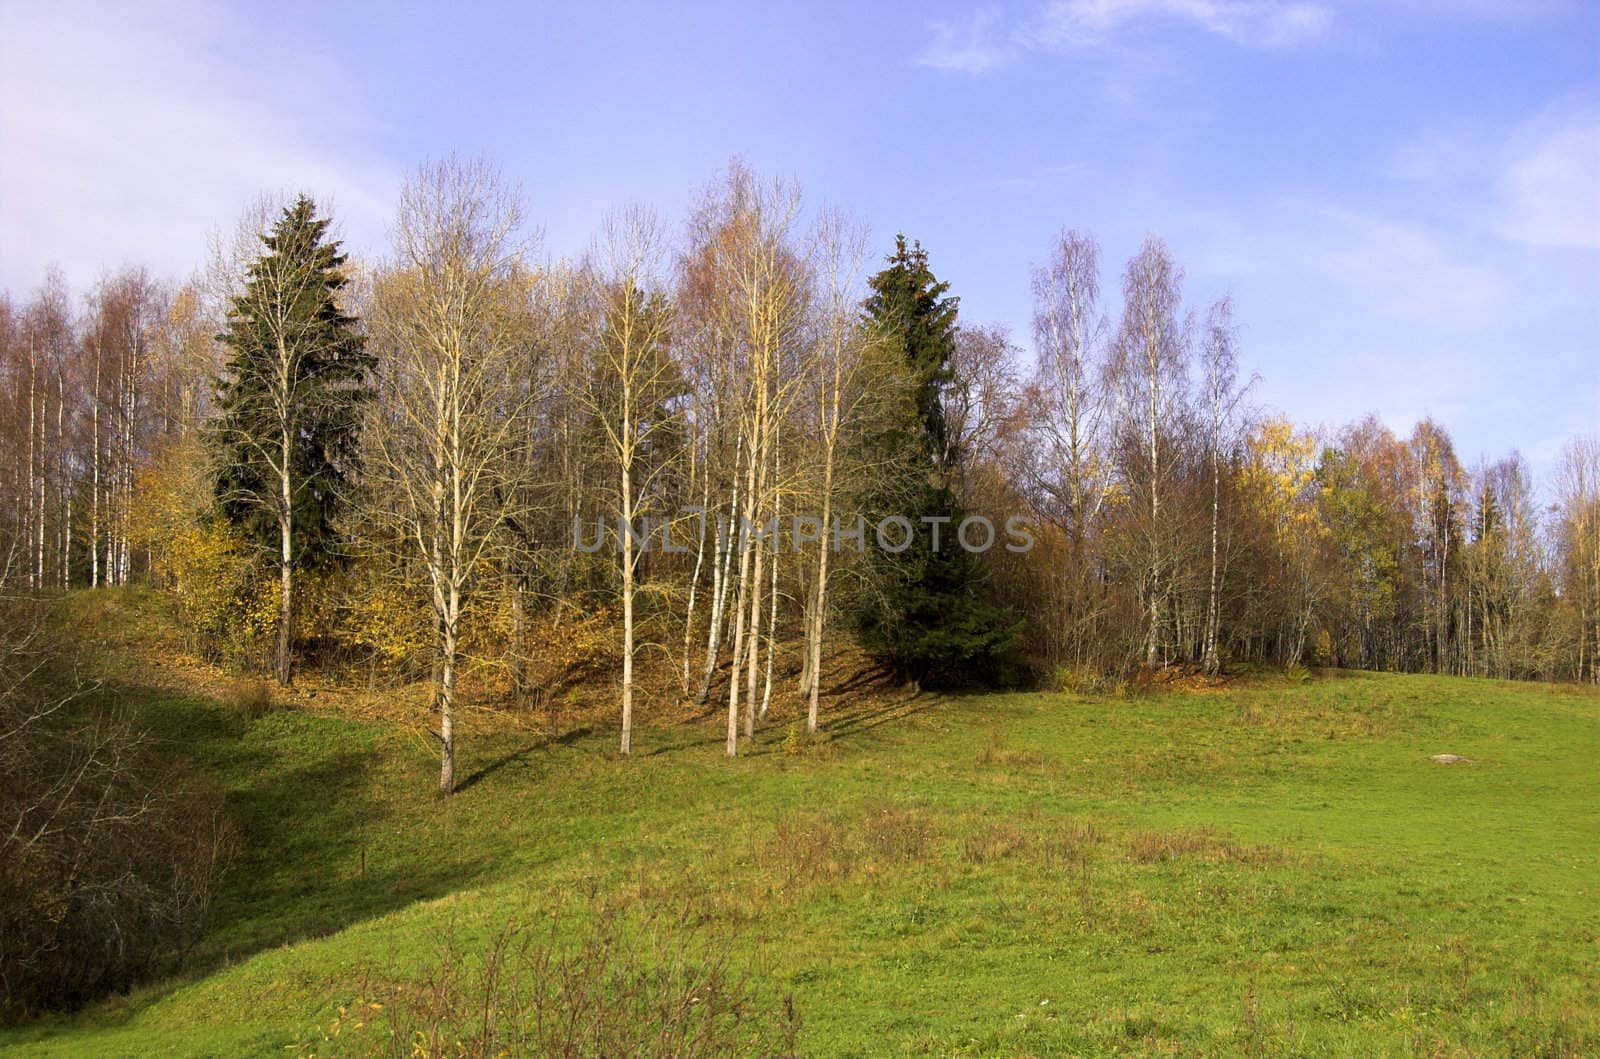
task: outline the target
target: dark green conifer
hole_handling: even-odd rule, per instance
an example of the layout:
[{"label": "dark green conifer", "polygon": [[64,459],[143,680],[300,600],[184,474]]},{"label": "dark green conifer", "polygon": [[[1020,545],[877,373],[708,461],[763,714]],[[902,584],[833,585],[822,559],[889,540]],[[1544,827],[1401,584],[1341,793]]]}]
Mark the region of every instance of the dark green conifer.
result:
[{"label": "dark green conifer", "polygon": [[[871,443],[880,455],[895,462],[897,473],[890,488],[864,500],[870,522],[892,514],[909,519],[916,535],[911,546],[897,553],[873,552],[871,602],[858,613],[862,642],[906,680],[950,683],[994,679],[1004,658],[1019,642],[1021,622],[983,597],[982,571],[975,557],[959,546],[956,533],[965,515],[950,487],[950,475],[961,455],[949,433],[943,398],[951,382],[959,299],[948,295],[949,284],[934,277],[924,248],[900,234],[886,267],[868,280],[871,292],[863,304],[867,323],[902,353],[911,399],[900,419],[886,424]],[[936,526],[940,543],[936,550],[933,541]]]},{"label": "dark green conifer", "polygon": [[347,283],[338,242],[328,239],[329,219],[317,217],[314,202],[301,195],[262,238],[264,252],[249,268],[243,290],[231,303],[226,330],[218,336],[227,352],[208,438],[216,466],[215,491],[221,513],[277,560],[282,590],[276,671],[280,681],[288,682],[292,608],[292,571],[333,562],[340,553],[336,519],[357,462],[362,406],[369,393],[372,361],[356,318],[342,309],[339,296]]}]

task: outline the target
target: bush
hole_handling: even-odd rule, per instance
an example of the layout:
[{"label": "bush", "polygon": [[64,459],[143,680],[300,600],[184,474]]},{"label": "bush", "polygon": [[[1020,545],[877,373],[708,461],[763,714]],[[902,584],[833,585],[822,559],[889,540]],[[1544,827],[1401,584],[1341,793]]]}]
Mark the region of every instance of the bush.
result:
[{"label": "bush", "polygon": [[1063,664],[1055,666],[1052,674],[1045,686],[1049,690],[1092,696],[1111,693],[1119,683],[1125,683],[1123,674],[1107,668],[1098,668],[1090,664],[1074,665]]},{"label": "bush", "polygon": [[349,592],[343,601],[347,609],[339,634],[354,646],[367,652],[373,663],[404,673],[414,670],[413,676],[425,673],[431,661],[435,640],[431,609],[422,593],[406,584],[381,565],[369,560],[356,566],[344,580]]},{"label": "bush", "polygon": [[204,927],[216,882],[232,848],[232,834],[223,819],[220,796],[155,758],[141,732],[94,687],[77,678],[61,656],[52,620],[40,604],[0,605],[0,789],[0,1021],[11,1021],[38,1010],[75,1006],[177,964]]},{"label": "bush", "polygon": [[264,680],[257,678],[251,678],[239,682],[229,689],[225,700],[228,707],[248,722],[259,719],[271,711],[274,705],[271,686]]},{"label": "bush", "polygon": [[276,632],[278,582],[268,577],[240,535],[220,521],[191,523],[175,531],[171,549],[157,557],[157,570],[174,589],[191,651],[209,660],[246,669],[263,661]]}]

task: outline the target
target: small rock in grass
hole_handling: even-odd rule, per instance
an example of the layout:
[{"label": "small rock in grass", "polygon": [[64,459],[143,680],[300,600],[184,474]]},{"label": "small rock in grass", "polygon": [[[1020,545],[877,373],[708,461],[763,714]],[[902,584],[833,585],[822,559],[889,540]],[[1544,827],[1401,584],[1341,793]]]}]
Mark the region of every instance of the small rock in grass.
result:
[{"label": "small rock in grass", "polygon": [[1430,758],[1434,763],[1450,765],[1451,764],[1469,764],[1473,763],[1473,759],[1460,755],[1448,753],[1434,755]]}]

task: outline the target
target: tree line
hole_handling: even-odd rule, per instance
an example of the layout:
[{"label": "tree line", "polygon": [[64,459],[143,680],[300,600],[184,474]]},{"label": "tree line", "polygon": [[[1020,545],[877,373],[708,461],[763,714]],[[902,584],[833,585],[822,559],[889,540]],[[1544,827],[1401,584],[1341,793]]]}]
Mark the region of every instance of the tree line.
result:
[{"label": "tree line", "polygon": [[[726,711],[728,755],[754,739],[776,701],[821,724],[829,659],[848,638],[905,682],[1098,685],[1180,666],[1213,673],[1260,661],[1582,682],[1600,678],[1600,444],[1592,434],[1568,442],[1551,481],[1537,484],[1521,455],[1464,465],[1443,426],[1427,419],[1401,437],[1372,416],[1334,431],[1310,431],[1254,404],[1230,299],[1192,308],[1179,262],[1152,235],[1112,282],[1093,236],[1071,229],[1041,239],[1029,355],[1001,328],[967,322],[924,247],[902,236],[876,264],[865,231],[836,209],[808,210],[797,188],[734,163],[705,186],[679,226],[637,207],[612,213],[584,255],[551,261],[528,234],[522,199],[487,163],[452,158],[419,167],[401,193],[388,250],[368,261],[348,258],[310,198],[252,209],[191,281],[173,286],[134,266],[108,275],[77,300],[54,273],[25,301],[0,296],[0,590],[36,593],[145,581],[173,592],[197,651],[290,682],[303,666],[431,685],[441,750],[441,790],[454,789],[455,720],[465,695],[537,704],[577,680],[615,679],[624,754],[641,697],[674,697]],[[968,516],[1025,518],[1031,550],[950,546]],[[873,539],[887,518],[911,545],[891,550]],[[647,526],[664,527],[675,548],[650,547]]]}]

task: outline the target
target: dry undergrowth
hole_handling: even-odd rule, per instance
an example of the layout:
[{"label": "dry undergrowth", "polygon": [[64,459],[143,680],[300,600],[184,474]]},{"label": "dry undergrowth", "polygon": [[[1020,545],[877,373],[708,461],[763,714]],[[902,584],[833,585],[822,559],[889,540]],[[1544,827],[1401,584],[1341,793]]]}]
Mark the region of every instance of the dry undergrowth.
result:
[{"label": "dry undergrowth", "polygon": [[[386,723],[424,737],[436,724],[432,681],[381,679],[364,664],[335,667],[299,666],[292,687],[281,688],[255,675],[229,671],[192,653],[176,624],[142,612],[124,623],[106,622],[104,627],[123,634],[99,643],[101,668],[113,680],[221,702],[250,720],[276,709],[297,709]],[[516,692],[503,664],[465,662],[458,682],[458,729],[468,735],[502,731],[532,731],[551,737],[578,730],[604,730],[618,725],[618,664],[614,642],[601,636],[603,643],[587,648],[586,661],[557,667],[560,676],[543,682],[551,666],[530,666],[531,690]],[[841,643],[824,652],[823,703],[826,724],[832,729],[866,726],[914,714],[938,698],[893,684],[875,662],[852,645]],[[645,725],[673,725],[702,722],[722,715],[727,697],[727,664],[719,668],[704,704],[683,693],[681,654],[660,649],[641,649],[636,660],[635,722]],[[803,720],[806,706],[797,692],[802,642],[794,639],[779,643],[775,659],[771,707],[762,727],[771,732]],[[692,690],[699,691],[702,660],[694,656]]]}]

